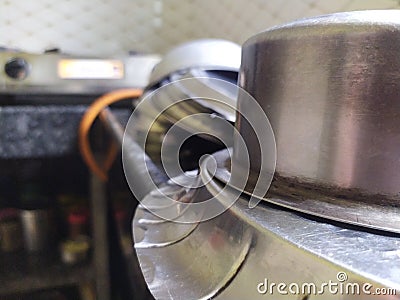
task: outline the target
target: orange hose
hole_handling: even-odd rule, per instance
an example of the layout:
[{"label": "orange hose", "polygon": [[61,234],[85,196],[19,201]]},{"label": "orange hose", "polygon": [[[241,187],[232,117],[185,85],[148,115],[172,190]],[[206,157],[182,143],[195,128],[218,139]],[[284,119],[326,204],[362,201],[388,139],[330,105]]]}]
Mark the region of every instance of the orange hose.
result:
[{"label": "orange hose", "polygon": [[138,89],[121,89],[106,94],[95,100],[89,107],[82,118],[80,125],[78,134],[79,142],[79,148],[82,156],[85,162],[91,171],[93,173],[103,181],[108,181],[108,172],[112,165],[118,149],[114,141],[110,146],[105,161],[101,167],[94,157],[89,141],[88,137],[92,124],[101,112],[104,109],[113,103],[129,98],[137,98],[141,96],[143,91]]}]

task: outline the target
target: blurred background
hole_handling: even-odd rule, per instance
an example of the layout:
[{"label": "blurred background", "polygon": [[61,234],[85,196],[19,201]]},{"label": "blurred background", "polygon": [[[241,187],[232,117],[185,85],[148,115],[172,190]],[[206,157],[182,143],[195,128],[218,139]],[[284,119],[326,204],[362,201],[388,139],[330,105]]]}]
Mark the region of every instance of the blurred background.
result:
[{"label": "blurred background", "polygon": [[396,0],[297,0],[291,1],[269,0],[223,0],[219,1],[207,0],[189,0],[185,1],[173,0],[93,0],[89,1],[69,0],[62,1],[40,0],[29,1],[19,0],[0,0],[0,45],[24,49],[24,51],[40,52],[50,48],[58,48],[67,53],[83,55],[114,55],[130,51],[163,53],[181,42],[198,38],[225,38],[241,44],[250,36],[271,26],[300,18],[335,12],[365,9],[385,9],[400,8],[400,2]]}]

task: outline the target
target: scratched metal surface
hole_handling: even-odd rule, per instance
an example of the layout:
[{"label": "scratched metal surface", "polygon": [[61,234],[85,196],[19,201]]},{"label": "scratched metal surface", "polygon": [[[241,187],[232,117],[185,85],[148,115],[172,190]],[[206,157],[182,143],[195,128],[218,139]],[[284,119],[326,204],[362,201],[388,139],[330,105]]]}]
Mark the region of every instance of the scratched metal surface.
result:
[{"label": "scratched metal surface", "polygon": [[[335,281],[338,272],[346,272],[348,283],[370,283],[375,287],[389,287],[400,290],[400,235],[389,236],[376,232],[368,232],[310,219],[296,213],[275,208],[264,204],[249,210],[247,199],[241,198],[225,213],[209,221],[200,223],[195,229],[187,228],[192,231],[183,239],[178,240],[172,234],[170,244],[156,248],[148,246],[154,236],[154,244],[163,231],[173,232],[172,227],[176,227],[176,235],[182,235],[182,226],[188,226],[169,222],[145,222],[148,217],[154,221],[154,216],[147,212],[140,206],[132,223],[135,242],[139,246],[136,250],[147,285],[156,299],[264,299],[270,296],[257,292],[257,285],[266,278],[271,282],[298,283],[311,282],[318,285],[331,280]],[[367,299],[371,296],[330,294],[326,293],[322,295],[311,295],[309,299]],[[206,188],[213,194],[221,193],[221,188],[216,181],[211,181]],[[232,189],[226,189],[218,198],[221,202],[236,195]],[[271,299],[303,299],[303,295],[275,295]],[[400,299],[399,296],[386,296],[379,299]],[[141,240],[145,240],[148,247],[140,247]],[[207,180],[207,174],[203,172],[203,180]]]}]

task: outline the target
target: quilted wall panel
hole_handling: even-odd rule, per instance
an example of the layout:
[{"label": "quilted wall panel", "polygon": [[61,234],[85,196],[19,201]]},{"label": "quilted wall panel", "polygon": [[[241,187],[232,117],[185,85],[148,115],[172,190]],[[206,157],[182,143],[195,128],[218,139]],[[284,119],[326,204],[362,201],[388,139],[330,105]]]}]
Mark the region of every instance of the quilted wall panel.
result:
[{"label": "quilted wall panel", "polygon": [[40,52],[49,48],[58,48],[67,53],[85,55],[111,56],[127,52],[131,50],[143,52],[155,52],[162,53],[178,43],[196,38],[209,37],[225,38],[242,44],[249,36],[271,26],[299,18],[340,11],[366,9],[400,8],[400,0],[293,0],[289,1],[273,0],[133,0],[66,0],[62,1],[46,0],[0,0],[0,46],[11,47],[33,52]]}]

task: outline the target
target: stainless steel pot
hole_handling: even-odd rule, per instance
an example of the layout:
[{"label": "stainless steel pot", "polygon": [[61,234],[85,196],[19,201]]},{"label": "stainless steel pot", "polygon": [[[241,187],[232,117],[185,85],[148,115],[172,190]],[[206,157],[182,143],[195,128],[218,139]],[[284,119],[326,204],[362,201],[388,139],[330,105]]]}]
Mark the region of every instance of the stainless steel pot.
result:
[{"label": "stainless steel pot", "polygon": [[[306,19],[273,28],[250,38],[243,46],[239,85],[254,97],[268,117],[275,135],[277,150],[276,170],[272,187],[267,194],[254,194],[258,198],[303,212],[329,219],[400,233],[400,176],[398,172],[400,165],[399,151],[400,147],[400,103],[398,99],[400,92],[400,10],[382,10],[341,13]],[[260,151],[260,141],[255,137],[252,127],[260,124],[250,124],[242,115],[251,115],[254,109],[243,92],[239,92],[236,126],[247,147],[250,163],[250,176],[244,192],[252,193],[255,182],[261,178],[261,183],[267,183],[271,169],[265,174],[259,172],[264,156]],[[238,149],[237,135],[233,142],[233,159],[229,162],[228,151],[215,155],[218,166],[216,178],[236,188],[234,181],[236,176],[242,177],[242,172],[229,173],[234,165],[241,171],[243,149]],[[175,114],[164,114],[166,124],[176,122]],[[154,130],[156,140],[164,130]]]},{"label": "stainless steel pot", "polygon": [[[240,74],[240,86],[254,96],[268,116],[275,134],[277,145],[277,160],[276,173],[284,177],[329,188],[356,189],[357,193],[384,195],[392,199],[400,199],[400,23],[400,10],[387,11],[365,11],[335,14],[297,21],[289,24],[272,28],[249,39],[243,46],[242,63]],[[238,121],[237,126],[248,145],[253,171],[257,172],[260,155],[249,132],[249,124]],[[245,110],[245,105],[239,97],[238,102]]]}]

